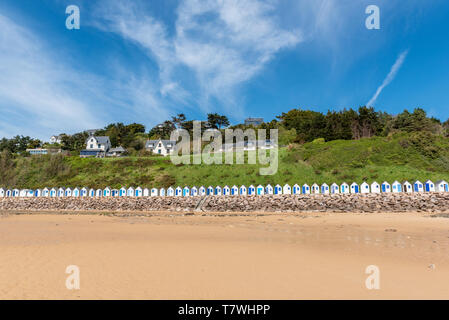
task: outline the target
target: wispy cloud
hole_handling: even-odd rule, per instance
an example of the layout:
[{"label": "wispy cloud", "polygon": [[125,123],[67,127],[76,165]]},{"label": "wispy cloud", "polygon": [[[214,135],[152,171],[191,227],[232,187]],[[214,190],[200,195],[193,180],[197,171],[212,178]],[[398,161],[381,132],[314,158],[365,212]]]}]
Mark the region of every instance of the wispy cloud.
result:
[{"label": "wispy cloud", "polygon": [[393,81],[402,65],[408,53],[408,50],[406,50],[401,53],[391,68],[390,72],[388,74],[381,85],[377,88],[376,92],[366,105],[367,106],[374,106],[375,103],[377,99],[385,87],[387,86]]}]

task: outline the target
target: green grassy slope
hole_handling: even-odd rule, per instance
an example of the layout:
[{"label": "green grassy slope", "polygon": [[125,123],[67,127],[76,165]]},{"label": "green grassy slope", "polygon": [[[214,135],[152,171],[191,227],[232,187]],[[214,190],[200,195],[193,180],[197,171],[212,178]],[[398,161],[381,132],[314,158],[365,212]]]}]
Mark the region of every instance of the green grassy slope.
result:
[{"label": "green grassy slope", "polygon": [[32,157],[15,159],[15,165],[9,181],[0,181],[0,185],[10,187],[31,188],[61,186],[117,187],[121,186],[164,187],[179,185],[208,185],[275,184],[332,183],[372,181],[417,180],[433,179],[432,180],[444,179],[449,181],[449,139],[441,137],[418,133],[414,134],[398,134],[384,138],[378,137],[353,141],[338,141],[324,142],[319,140],[289,149],[285,147],[279,151],[279,171],[273,176],[259,176],[259,165],[173,165],[169,158],[155,157],[136,158],[132,157],[113,159],[83,159],[76,157]]}]

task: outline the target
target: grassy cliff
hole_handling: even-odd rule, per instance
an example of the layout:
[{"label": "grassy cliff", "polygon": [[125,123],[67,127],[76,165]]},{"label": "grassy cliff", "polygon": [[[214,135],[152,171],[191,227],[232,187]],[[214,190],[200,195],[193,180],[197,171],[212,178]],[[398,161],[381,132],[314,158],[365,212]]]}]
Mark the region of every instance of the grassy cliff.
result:
[{"label": "grassy cliff", "polygon": [[309,143],[281,149],[279,153],[279,165],[277,173],[272,176],[259,176],[259,165],[173,165],[169,158],[157,157],[133,157],[104,159],[50,156],[34,157],[20,157],[13,159],[0,158],[0,185],[6,187],[30,188],[62,186],[88,186],[98,188],[108,186],[114,187],[125,186],[167,187],[171,185],[208,185],[273,184],[316,183],[379,181],[441,179],[449,180],[449,139],[421,132],[409,134],[402,133],[386,137],[377,137],[358,140],[340,140],[324,142],[321,138]]}]

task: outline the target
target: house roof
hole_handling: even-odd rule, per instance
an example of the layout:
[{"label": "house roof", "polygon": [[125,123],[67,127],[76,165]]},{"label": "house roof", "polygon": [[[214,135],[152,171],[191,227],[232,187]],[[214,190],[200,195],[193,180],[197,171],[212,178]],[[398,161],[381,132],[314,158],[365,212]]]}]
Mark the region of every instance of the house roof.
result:
[{"label": "house roof", "polygon": [[110,143],[109,137],[107,136],[90,136],[90,137],[86,139],[86,145],[91,138],[92,138],[96,139],[97,143],[102,144]]},{"label": "house roof", "polygon": [[151,144],[152,145],[154,146],[160,142],[163,144],[164,148],[167,148],[167,144],[172,144],[173,147],[176,143],[176,141],[168,140],[164,140],[158,139],[160,140],[147,140],[146,145],[145,143],[145,148],[149,148]]},{"label": "house roof", "polygon": [[123,152],[127,151],[121,146],[118,146],[120,147],[113,148],[108,151],[110,152]]}]

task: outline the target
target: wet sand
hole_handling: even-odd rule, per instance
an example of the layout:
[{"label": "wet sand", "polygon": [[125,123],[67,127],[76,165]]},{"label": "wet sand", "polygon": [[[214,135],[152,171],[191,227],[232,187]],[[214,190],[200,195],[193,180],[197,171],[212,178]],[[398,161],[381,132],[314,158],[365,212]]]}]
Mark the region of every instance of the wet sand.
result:
[{"label": "wet sand", "polygon": [[[70,215],[46,214],[0,215],[0,299],[449,299],[449,218],[433,218],[417,213],[413,214],[320,214],[298,215],[284,214],[231,216],[136,216],[124,217],[96,215]],[[68,275],[65,271],[68,265],[77,265],[80,269],[80,290],[68,290],[64,284]],[[370,265],[377,265],[380,271],[380,290],[367,290],[365,268]]]}]

